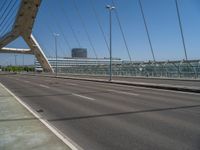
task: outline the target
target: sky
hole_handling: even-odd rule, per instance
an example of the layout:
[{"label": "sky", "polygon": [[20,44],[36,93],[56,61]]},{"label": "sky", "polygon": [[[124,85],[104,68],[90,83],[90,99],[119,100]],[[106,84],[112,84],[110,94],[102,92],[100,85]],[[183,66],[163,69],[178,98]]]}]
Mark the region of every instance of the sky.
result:
[{"label": "sky", "polygon": [[[75,37],[76,36],[82,48],[87,48],[89,57],[95,57],[93,50],[89,42],[85,31],[83,25],[84,24],[98,57],[99,58],[110,57],[103,37],[93,10],[94,7],[106,36],[108,43],[109,41],[109,19],[108,10],[104,7],[108,4],[112,4],[111,0],[48,0],[43,0],[40,7],[33,29],[33,34],[38,41],[47,57],[55,57],[55,38],[54,33],[58,33],[60,37],[57,37],[58,43],[58,53],[59,57],[71,57],[71,48],[77,48],[79,45]],[[184,52],[175,4],[175,0],[141,0],[143,7],[156,60],[158,61],[177,60],[181,60],[185,58]],[[152,56],[144,24],[139,6],[138,0],[114,0],[115,4],[128,46],[132,59],[136,61],[147,61],[152,60]],[[188,59],[200,59],[200,17],[200,0],[178,0],[181,18],[188,56]],[[119,26],[115,15],[113,11],[112,35],[113,49],[113,56],[125,60],[129,59]],[[14,54],[0,54],[0,65],[15,64]],[[34,64],[34,57],[25,55],[17,55],[17,63],[22,65],[22,57],[25,57],[25,64]],[[27,48],[26,44],[22,41],[24,40],[20,38],[9,44],[8,47]],[[77,4],[78,12],[74,4],[74,1]],[[0,1],[0,7],[4,1]]]}]

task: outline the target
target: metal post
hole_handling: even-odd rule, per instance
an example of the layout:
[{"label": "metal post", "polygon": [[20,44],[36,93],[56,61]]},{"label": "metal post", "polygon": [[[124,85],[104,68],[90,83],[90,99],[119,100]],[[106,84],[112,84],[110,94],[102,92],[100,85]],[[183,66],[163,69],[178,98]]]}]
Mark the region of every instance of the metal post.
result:
[{"label": "metal post", "polygon": [[58,69],[58,63],[57,60],[58,62],[57,56],[58,58],[57,45],[57,37],[60,35],[55,33],[54,32],[55,42],[55,47],[56,61],[56,75],[57,77]]},{"label": "metal post", "polygon": [[14,55],[15,59],[15,66],[17,66],[17,55],[16,54]]},{"label": "metal post", "polygon": [[22,64],[24,68],[24,53],[23,55],[23,61]]},{"label": "metal post", "polygon": [[109,81],[113,80],[112,79],[112,15],[111,11],[109,11],[109,15],[110,25],[110,72]]},{"label": "metal post", "polygon": [[106,5],[106,7],[109,11],[109,17],[110,31],[110,58],[109,73],[109,81],[112,81],[112,10],[116,8],[115,7],[110,5]]}]

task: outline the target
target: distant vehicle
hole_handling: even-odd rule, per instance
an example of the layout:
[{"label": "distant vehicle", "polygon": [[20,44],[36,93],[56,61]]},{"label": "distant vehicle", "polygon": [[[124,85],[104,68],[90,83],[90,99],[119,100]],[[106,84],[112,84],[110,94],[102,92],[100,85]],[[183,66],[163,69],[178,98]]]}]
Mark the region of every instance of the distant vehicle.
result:
[{"label": "distant vehicle", "polygon": [[35,71],[38,72],[43,72],[43,68],[36,68]]}]

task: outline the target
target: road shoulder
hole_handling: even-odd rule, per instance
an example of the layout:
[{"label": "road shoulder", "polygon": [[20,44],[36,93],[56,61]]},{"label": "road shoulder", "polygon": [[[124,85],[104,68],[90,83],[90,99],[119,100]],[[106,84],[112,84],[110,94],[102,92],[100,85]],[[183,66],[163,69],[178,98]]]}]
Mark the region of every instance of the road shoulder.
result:
[{"label": "road shoulder", "polygon": [[7,149],[12,150],[16,149],[25,150],[32,150],[30,149],[39,150],[70,150],[70,148],[56,135],[41,122],[41,120],[21,104],[13,94],[0,83],[0,149]]}]

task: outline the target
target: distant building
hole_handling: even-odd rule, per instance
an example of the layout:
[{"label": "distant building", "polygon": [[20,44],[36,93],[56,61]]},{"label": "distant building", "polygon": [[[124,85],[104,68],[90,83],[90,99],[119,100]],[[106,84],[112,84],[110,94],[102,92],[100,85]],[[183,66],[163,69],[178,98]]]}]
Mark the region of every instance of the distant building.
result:
[{"label": "distant building", "polygon": [[[57,67],[60,68],[67,68],[77,66],[90,66],[94,65],[92,66],[99,65],[109,65],[110,61],[110,59],[108,58],[97,58],[99,59],[93,58],[79,58],[75,57],[77,58],[57,58]],[[56,67],[56,58],[48,58],[48,60],[51,65],[55,70]],[[113,58],[112,60],[112,64],[122,64],[123,61],[119,58]],[[41,70],[41,66],[39,62],[37,60],[35,63],[35,69],[37,70]]]},{"label": "distant building", "polygon": [[72,58],[87,58],[87,49],[85,48],[73,48],[71,52],[72,56]]}]

